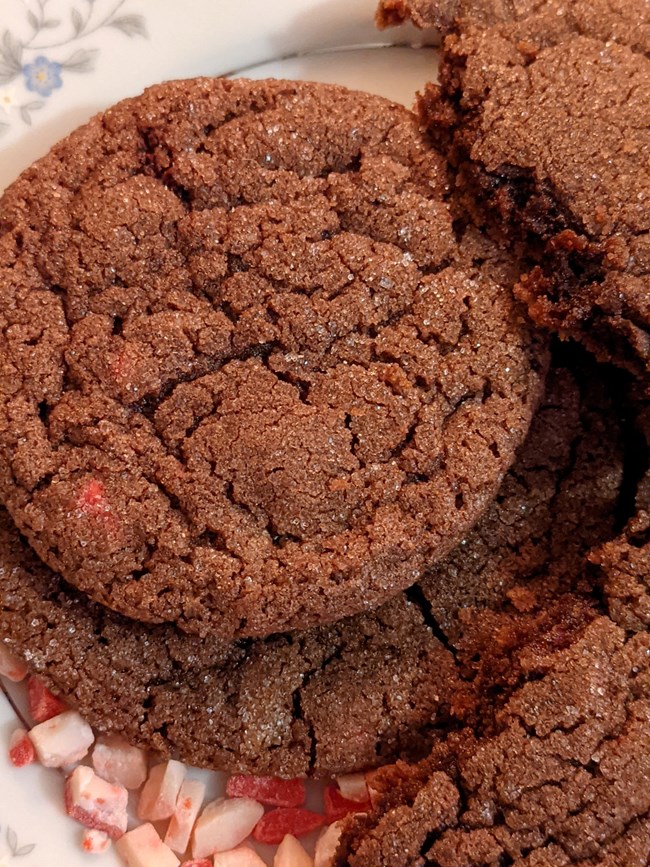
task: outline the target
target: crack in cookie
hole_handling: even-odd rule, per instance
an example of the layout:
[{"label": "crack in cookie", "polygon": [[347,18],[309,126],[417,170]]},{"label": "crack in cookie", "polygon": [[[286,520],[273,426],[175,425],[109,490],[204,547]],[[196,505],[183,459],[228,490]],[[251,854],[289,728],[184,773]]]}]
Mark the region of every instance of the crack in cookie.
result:
[{"label": "crack in cookie", "polygon": [[544,340],[533,334],[512,296],[517,265],[496,251],[475,253],[475,240],[457,237],[450,214],[448,169],[408,111],[382,99],[323,84],[205,80],[160,85],[107,111],[70,136],[8,189],[0,204],[0,352],[0,494],[21,531],[43,560],[93,599],[136,620],[175,623],[188,632],[231,639],[321,624],[374,607],[421,576],[424,566],[444,556],[487,507],[524,436],[540,396],[546,365]]}]

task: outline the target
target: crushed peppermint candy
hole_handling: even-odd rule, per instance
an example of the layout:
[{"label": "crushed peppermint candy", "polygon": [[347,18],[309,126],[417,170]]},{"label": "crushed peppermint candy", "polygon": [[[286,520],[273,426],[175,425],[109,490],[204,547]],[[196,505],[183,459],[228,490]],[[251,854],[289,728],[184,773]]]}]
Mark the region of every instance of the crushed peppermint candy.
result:
[{"label": "crushed peppermint candy", "polygon": [[127,809],[128,799],[128,791],[122,786],[110,783],[97,776],[91,768],[80,764],[66,779],[64,793],[66,813],[87,827],[104,832],[112,839],[118,839],[126,832],[128,823]]},{"label": "crushed peppermint candy", "polygon": [[271,844],[279,844],[288,833],[298,838],[325,825],[325,817],[312,811],[299,808],[277,808],[265,814],[256,825],[253,832],[253,838],[260,843]]},{"label": "crushed peppermint candy", "polygon": [[197,820],[192,837],[192,856],[198,858],[234,848],[248,838],[264,814],[264,807],[256,801],[246,798],[221,798],[208,804]]},{"label": "crushed peppermint candy", "polygon": [[316,843],[314,854],[314,867],[329,867],[333,862],[343,829],[343,821],[338,821],[328,826],[320,835]]},{"label": "crushed peppermint candy", "polygon": [[275,854],[273,867],[313,867],[313,860],[306,850],[297,838],[290,834],[286,834],[281,842]]},{"label": "crushed peppermint candy", "polygon": [[157,765],[152,768],[140,795],[138,806],[138,817],[142,820],[156,821],[170,818],[174,813],[179,793],[185,777],[186,769],[182,762],[171,760],[165,763]]},{"label": "crushed peppermint candy", "polygon": [[28,699],[30,715],[36,723],[44,722],[62,713],[66,710],[65,704],[48,689],[41,681],[34,677],[30,677],[28,681]]},{"label": "crushed peppermint candy", "polygon": [[299,807],[304,804],[306,797],[305,781],[300,779],[284,780],[273,777],[241,775],[233,775],[229,778],[226,788],[226,794],[230,797],[247,797],[266,805],[278,807]]},{"label": "crushed peppermint candy", "polygon": [[95,829],[87,828],[83,833],[81,840],[81,847],[84,852],[95,854],[101,854],[107,851],[111,845],[111,839],[107,833],[103,831]]},{"label": "crushed peppermint candy", "polygon": [[148,763],[146,753],[142,750],[129,744],[123,739],[115,735],[100,737],[93,748],[92,761],[95,772],[101,777],[111,783],[119,783],[129,790],[140,788],[147,778],[148,772]]},{"label": "crushed peppermint candy", "polygon": [[164,841],[175,853],[184,853],[187,849],[194,826],[205,796],[205,784],[196,780],[184,780],[179,791],[174,813],[170,820]]},{"label": "crushed peppermint candy", "polygon": [[0,674],[13,682],[20,682],[27,676],[27,668],[23,662],[19,658],[12,654],[4,642],[0,641]]},{"label": "crushed peppermint candy", "polygon": [[324,794],[324,808],[326,823],[330,824],[343,818],[351,813],[368,812],[371,808],[369,796],[363,801],[347,799],[343,796],[340,790],[337,786],[331,784],[326,787]]},{"label": "crushed peppermint candy", "polygon": [[79,761],[86,756],[94,740],[94,735],[90,727],[77,712],[69,710],[36,725],[29,732],[29,736],[33,744],[39,760],[45,767],[63,767]]},{"label": "crushed peppermint candy", "polygon": [[145,823],[126,833],[115,844],[115,848],[123,859],[127,867],[179,867],[180,861],[168,846],[164,843],[151,823]]},{"label": "crushed peppermint candy", "polygon": [[[305,780],[234,774],[225,782],[225,796],[205,802],[206,783],[191,777],[192,771],[176,759],[150,765],[151,756],[113,733],[97,738],[90,726],[36,677],[26,679],[29,712],[35,723],[32,729],[16,728],[11,735],[8,748],[9,761],[17,769],[37,761],[46,767],[67,769],[63,797],[67,814],[85,827],[79,840],[82,851],[99,855],[113,846],[126,867],[268,867],[329,867],[333,862],[346,815],[371,810],[372,775],[360,773],[342,776],[324,788],[322,812],[306,809],[307,791]],[[20,662],[0,644],[0,675],[17,682],[27,675]],[[272,862],[266,862],[249,841],[276,847]],[[315,831],[322,832],[314,844]]]},{"label": "crushed peppermint candy", "polygon": [[225,852],[215,854],[212,864],[216,867],[266,867],[265,863],[260,856],[251,848],[245,844]]},{"label": "crushed peppermint candy", "polygon": [[36,752],[28,733],[25,729],[19,728],[12,732],[10,737],[8,754],[11,762],[15,767],[23,767],[36,761]]}]

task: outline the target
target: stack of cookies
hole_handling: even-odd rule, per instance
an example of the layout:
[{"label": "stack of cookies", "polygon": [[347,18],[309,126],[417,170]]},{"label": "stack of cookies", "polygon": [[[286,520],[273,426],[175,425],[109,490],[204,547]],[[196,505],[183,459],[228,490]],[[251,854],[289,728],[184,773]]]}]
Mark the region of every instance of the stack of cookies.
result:
[{"label": "stack of cookies", "polygon": [[[576,439],[564,425],[554,439],[554,449],[564,440],[571,456],[558,488],[573,491],[571,500],[555,494],[544,503],[552,544],[509,585],[511,563],[539,546],[534,526],[493,565],[502,584],[480,613],[465,606],[451,640],[459,670],[474,687],[479,718],[437,737],[428,756],[418,763],[396,763],[373,778],[375,813],[350,822],[337,856],[339,865],[442,865],[446,867],[477,865],[642,867],[650,862],[650,498],[648,467],[650,367],[650,8],[646,2],[492,2],[383,0],[377,16],[381,27],[412,19],[418,26],[441,28],[444,38],[440,84],[430,84],[419,98],[419,114],[435,145],[452,164],[455,207],[508,249],[526,250],[514,291],[535,324],[563,338],[564,361],[576,377],[575,340],[602,363],[582,373],[582,434]],[[538,496],[545,483],[538,476],[533,483],[515,467],[516,479]],[[501,519],[510,533],[525,511]],[[547,409],[535,418],[523,458]],[[629,374],[608,382],[615,365]],[[559,451],[546,458],[557,468]]]},{"label": "stack of cookies", "polygon": [[260,775],[325,777],[388,764],[373,778],[373,813],[348,822],[337,857],[341,866],[645,864],[650,853],[650,488],[647,478],[650,377],[650,11],[641,0],[595,11],[592,4],[510,4],[385,0],[378,21],[390,25],[406,18],[447,32],[440,85],[426,87],[417,115],[378,97],[330,86],[291,82],[202,79],[161,84],[91,120],[21,176],[0,199],[0,635],[6,646],[99,730],[198,766]]}]

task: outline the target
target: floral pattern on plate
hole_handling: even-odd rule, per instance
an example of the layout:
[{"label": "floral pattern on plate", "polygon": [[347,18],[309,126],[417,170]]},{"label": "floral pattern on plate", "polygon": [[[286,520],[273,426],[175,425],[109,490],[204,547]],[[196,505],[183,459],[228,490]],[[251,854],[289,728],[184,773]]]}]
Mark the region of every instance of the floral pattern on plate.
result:
[{"label": "floral pattern on plate", "polygon": [[91,73],[94,68],[99,49],[93,46],[92,36],[102,30],[111,29],[131,38],[148,36],[144,16],[128,11],[128,0],[69,0],[53,8],[51,0],[32,0],[26,4],[24,28],[20,33],[17,28],[5,29],[0,40],[0,135],[7,132],[15,122],[32,125],[32,113],[42,109],[55,91],[63,87],[68,74]]}]

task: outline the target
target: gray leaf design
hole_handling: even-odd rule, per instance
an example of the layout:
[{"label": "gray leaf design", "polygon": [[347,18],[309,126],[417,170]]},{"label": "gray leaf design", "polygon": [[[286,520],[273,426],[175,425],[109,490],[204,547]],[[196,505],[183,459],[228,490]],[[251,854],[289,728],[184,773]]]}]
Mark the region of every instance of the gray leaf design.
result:
[{"label": "gray leaf design", "polygon": [[8,846],[9,846],[12,855],[16,855],[17,843],[17,836],[15,831],[11,827],[7,827],[6,837]]},{"label": "gray leaf design", "polygon": [[77,9],[73,8],[71,11],[71,18],[74,34],[76,36],[80,34],[84,27],[84,22],[83,17]]},{"label": "gray leaf design", "polygon": [[11,69],[4,64],[0,63],[0,84],[5,84],[10,82],[16,78],[19,73],[19,70]]},{"label": "gray leaf design", "polygon": [[28,844],[16,850],[15,855],[17,857],[25,856],[31,853],[35,848],[35,844]]},{"label": "gray leaf design", "polygon": [[110,21],[107,25],[119,30],[126,35],[130,37],[137,36],[148,38],[148,34],[143,16],[136,14],[130,14],[117,17]]},{"label": "gray leaf design", "polygon": [[25,104],[20,107],[20,113],[21,117],[25,124],[31,125],[32,121],[31,116],[31,112],[39,109],[43,107],[45,103],[40,100]]},{"label": "gray leaf design", "polygon": [[27,20],[31,27],[35,30],[39,30],[39,22],[37,17],[31,9],[27,13]]},{"label": "gray leaf design", "polygon": [[76,51],[66,60],[61,63],[62,67],[68,70],[83,73],[89,72],[93,70],[95,60],[98,50],[94,49],[89,50],[81,49]]},{"label": "gray leaf design", "polygon": [[0,53],[6,65],[19,72],[21,68],[22,46],[7,29],[4,33],[0,47]]},{"label": "gray leaf design", "polygon": [[41,22],[41,29],[52,29],[57,27],[60,25],[61,21],[57,19],[46,19]]}]

